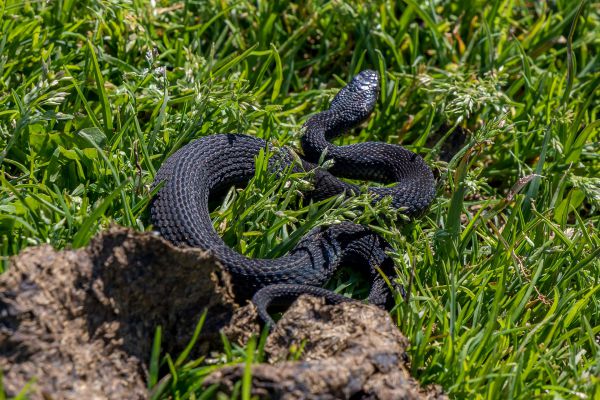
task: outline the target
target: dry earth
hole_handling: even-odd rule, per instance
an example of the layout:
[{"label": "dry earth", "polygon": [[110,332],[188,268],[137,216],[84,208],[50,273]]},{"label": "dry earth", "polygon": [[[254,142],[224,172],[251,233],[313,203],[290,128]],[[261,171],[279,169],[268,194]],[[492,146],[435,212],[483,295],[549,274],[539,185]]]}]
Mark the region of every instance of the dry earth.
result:
[{"label": "dry earth", "polygon": [[[7,393],[12,396],[29,384],[30,398],[147,398],[147,371],[155,328],[160,325],[163,333],[163,351],[177,355],[187,344],[204,309],[209,308],[201,339],[192,356],[206,353],[222,328],[232,340],[243,342],[259,327],[252,305],[239,308],[234,302],[227,275],[208,253],[192,249],[176,248],[157,236],[115,227],[95,238],[86,249],[57,251],[45,245],[28,249],[12,259],[10,269],[0,277],[0,363]],[[253,365],[253,392],[262,397],[292,399],[310,398],[329,399],[359,399],[444,398],[438,387],[423,389],[408,373],[406,352],[407,340],[398,330],[386,312],[375,307],[356,303],[329,306],[314,298],[303,297],[287,311],[267,340],[268,363]],[[215,384],[226,393],[241,376],[243,367],[230,367],[217,371],[206,380],[206,385]],[[291,346],[304,346],[300,361],[288,361]]]}]

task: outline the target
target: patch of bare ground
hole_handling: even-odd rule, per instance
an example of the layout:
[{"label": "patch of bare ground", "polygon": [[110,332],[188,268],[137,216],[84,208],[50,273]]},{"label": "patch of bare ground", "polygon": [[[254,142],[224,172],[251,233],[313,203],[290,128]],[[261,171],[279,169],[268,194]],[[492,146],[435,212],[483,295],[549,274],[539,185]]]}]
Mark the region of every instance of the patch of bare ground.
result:
[{"label": "patch of bare ground", "polygon": [[216,332],[228,322],[234,307],[225,278],[218,266],[208,254],[194,249],[178,249],[151,233],[137,233],[121,228],[114,228],[95,238],[86,249],[57,251],[48,246],[27,249],[12,260],[9,270],[0,277],[0,364],[4,377],[4,384],[9,393],[15,394],[29,382],[33,382],[30,393],[32,398],[147,398],[146,373],[156,326],[162,326],[165,350],[174,355],[185,347],[204,308],[209,307],[204,333]]},{"label": "patch of bare ground", "polygon": [[[260,328],[252,304],[239,308],[234,302],[227,275],[208,253],[192,249],[176,248],[155,235],[115,227],[95,238],[86,249],[57,251],[48,246],[30,248],[12,259],[8,272],[0,276],[0,367],[4,376],[4,385],[9,395],[14,395],[29,383],[29,398],[145,398],[149,396],[146,383],[153,336],[157,326],[162,326],[164,351],[176,355],[186,346],[204,309],[208,311],[201,338],[192,355],[205,354],[221,329],[234,340],[243,342]],[[445,398],[438,387],[421,388],[409,372],[405,350],[408,342],[384,310],[356,302],[330,306],[315,298],[302,297],[284,315],[268,338],[265,350],[269,363],[252,365],[253,392],[261,397],[291,399],[382,399]],[[226,393],[241,376],[244,366],[222,368],[208,378],[205,385],[216,384]],[[290,348],[303,348],[299,361],[290,361]]]},{"label": "patch of bare ground", "polygon": [[[357,302],[328,305],[321,299],[302,295],[285,313],[267,340],[265,350],[269,363],[252,365],[252,393],[262,398],[285,399],[446,399],[440,387],[434,386],[423,388],[409,375],[409,364],[406,352],[409,342],[396,327],[388,313],[378,307]],[[249,338],[248,332],[238,329],[243,326],[257,328],[255,311],[251,304],[236,311],[232,325],[226,331],[230,337],[242,344]],[[205,385],[218,384],[223,391],[231,392],[235,382],[241,379],[244,372],[244,365],[222,368],[207,378]],[[301,361],[290,361],[290,349],[301,349]]]}]

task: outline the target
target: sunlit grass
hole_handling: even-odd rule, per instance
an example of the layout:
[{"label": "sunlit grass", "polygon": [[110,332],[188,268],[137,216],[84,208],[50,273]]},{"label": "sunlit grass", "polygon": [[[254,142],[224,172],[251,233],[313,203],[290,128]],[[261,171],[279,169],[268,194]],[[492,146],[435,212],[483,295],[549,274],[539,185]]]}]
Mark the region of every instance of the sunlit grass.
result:
[{"label": "sunlit grass", "polygon": [[[215,133],[241,132],[269,139],[275,146],[297,146],[304,120],[324,107],[351,76],[366,67],[378,70],[382,78],[381,99],[366,127],[339,140],[340,144],[371,140],[400,143],[424,156],[439,176],[438,197],[425,216],[409,223],[391,214],[384,205],[373,209],[365,198],[330,199],[314,205],[303,201],[299,192],[310,183],[310,175],[290,174],[277,177],[267,173],[260,158],[257,175],[245,191],[233,191],[213,214],[216,227],[231,246],[251,256],[280,256],[312,227],[348,218],[373,226],[393,244],[399,282],[410,292],[408,302],[399,301],[391,313],[411,342],[410,356],[414,375],[423,383],[438,383],[455,398],[593,398],[600,395],[600,238],[598,233],[600,198],[600,145],[598,140],[600,103],[600,7],[591,1],[436,1],[406,0],[399,2],[182,1],[79,1],[6,1],[0,4],[0,233],[1,269],[7,268],[8,258],[27,246],[48,242],[59,248],[85,245],[90,237],[113,221],[140,230],[149,230],[147,208],[153,175],[163,160],[191,139]],[[157,350],[151,381],[156,397],[214,396],[200,388],[202,377],[221,364],[261,360],[259,341],[242,350],[225,341],[222,354],[213,360],[174,361]],[[336,277],[329,287],[359,297],[365,286],[351,272]],[[459,129],[467,132],[466,140],[448,162],[439,157]],[[249,396],[247,379],[237,387],[239,397]],[[157,371],[168,371],[179,379],[162,380]]]}]

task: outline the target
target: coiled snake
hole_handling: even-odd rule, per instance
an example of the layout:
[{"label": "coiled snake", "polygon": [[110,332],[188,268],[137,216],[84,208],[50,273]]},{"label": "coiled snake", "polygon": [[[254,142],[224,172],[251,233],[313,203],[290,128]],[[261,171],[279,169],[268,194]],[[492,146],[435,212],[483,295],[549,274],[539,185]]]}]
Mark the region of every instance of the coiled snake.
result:
[{"label": "coiled snake", "polygon": [[[251,259],[236,252],[227,246],[214,230],[209,214],[209,194],[246,183],[255,174],[255,156],[268,145],[265,140],[241,134],[217,134],[204,137],[187,144],[166,160],[156,174],[154,185],[166,181],[153,200],[151,211],[152,222],[164,238],[177,245],[188,245],[211,251],[229,273],[238,299],[253,298],[261,317],[268,323],[274,323],[266,310],[273,298],[286,301],[303,293],[326,297],[330,302],[337,303],[349,299],[321,288],[342,264],[368,268],[373,283],[368,298],[370,303],[381,305],[392,299],[388,288],[378,269],[388,275],[393,274],[393,262],[386,253],[390,246],[384,239],[366,227],[348,222],[314,229],[306,236],[285,256],[275,259]],[[329,109],[312,116],[304,125],[305,133],[301,140],[303,152],[302,165],[294,168],[315,171],[314,189],[307,196],[318,201],[342,193],[357,193],[359,188],[336,177],[377,181],[383,183],[398,182],[391,187],[373,187],[368,189],[375,199],[391,195],[393,207],[402,207],[406,214],[415,215],[427,208],[436,193],[433,174],[422,158],[398,145],[375,142],[369,142],[337,147],[329,141],[366,120],[374,109],[379,93],[379,78],[376,72],[366,70],[359,74],[334,97]],[[293,158],[288,149],[282,149],[271,163],[274,172],[283,165],[293,163]],[[326,159],[333,159],[333,166],[327,171],[317,168],[316,163],[326,149]]]}]

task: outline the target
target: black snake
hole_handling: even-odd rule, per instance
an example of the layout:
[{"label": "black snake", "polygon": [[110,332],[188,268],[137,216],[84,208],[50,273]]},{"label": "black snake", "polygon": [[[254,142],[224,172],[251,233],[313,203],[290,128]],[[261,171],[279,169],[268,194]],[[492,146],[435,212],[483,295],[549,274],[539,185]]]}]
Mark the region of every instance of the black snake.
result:
[{"label": "black snake", "polygon": [[[213,227],[209,213],[209,196],[235,185],[242,185],[255,175],[255,159],[258,153],[268,145],[265,140],[241,134],[217,134],[200,138],[184,146],[166,160],[156,174],[154,185],[166,181],[153,200],[151,211],[152,222],[164,237],[176,245],[188,245],[211,251],[230,274],[236,295],[240,300],[252,297],[261,317],[268,323],[273,323],[266,309],[273,299],[287,300],[304,292],[325,297],[331,302],[342,302],[347,298],[321,288],[342,264],[369,269],[372,280],[368,302],[382,305],[391,299],[390,292],[379,270],[389,276],[393,273],[393,262],[386,253],[390,246],[384,239],[366,227],[348,222],[314,229],[306,236],[285,256],[275,259],[251,259],[236,252],[225,244]],[[366,70],[359,74],[334,97],[329,109],[312,116],[304,125],[305,133],[301,140],[304,155],[301,164],[294,168],[302,170],[315,170],[314,189],[305,195],[311,199],[319,200],[343,193],[357,193],[359,187],[336,178],[341,177],[397,184],[390,187],[373,187],[368,189],[375,199],[391,195],[393,207],[402,208],[406,214],[415,215],[427,208],[435,195],[435,184],[432,172],[421,157],[398,145],[375,142],[369,142],[337,147],[329,141],[365,121],[374,109],[379,93],[379,78],[376,72]],[[274,172],[283,166],[293,163],[293,157],[288,149],[284,148],[269,163]],[[316,165],[325,150],[325,159],[333,161],[333,166],[326,171]]]}]

